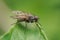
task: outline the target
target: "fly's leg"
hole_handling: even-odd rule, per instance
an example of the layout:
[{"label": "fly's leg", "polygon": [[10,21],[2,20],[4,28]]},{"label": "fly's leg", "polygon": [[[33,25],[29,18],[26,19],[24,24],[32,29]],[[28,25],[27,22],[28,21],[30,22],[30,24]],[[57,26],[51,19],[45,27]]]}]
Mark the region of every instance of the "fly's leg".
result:
[{"label": "fly's leg", "polygon": [[41,32],[41,28],[42,29],[40,24],[36,22],[35,23]]},{"label": "fly's leg", "polygon": [[42,24],[37,23],[36,24],[39,29],[41,34],[44,38],[45,40],[49,40],[48,39],[44,31],[42,30],[41,25]]},{"label": "fly's leg", "polygon": [[25,22],[25,29],[24,33],[25,35],[24,40],[26,40],[26,36],[27,28],[27,22]]}]

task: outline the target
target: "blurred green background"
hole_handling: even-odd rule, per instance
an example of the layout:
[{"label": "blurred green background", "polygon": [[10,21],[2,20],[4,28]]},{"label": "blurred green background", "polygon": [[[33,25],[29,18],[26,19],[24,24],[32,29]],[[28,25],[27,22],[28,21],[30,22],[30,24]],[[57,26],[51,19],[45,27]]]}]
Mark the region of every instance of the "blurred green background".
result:
[{"label": "blurred green background", "polygon": [[12,23],[16,22],[15,21],[15,20],[9,17],[14,14],[11,12],[14,10],[20,10],[28,12],[30,12],[34,15],[40,16],[38,17],[40,18],[39,21],[43,26],[42,26],[44,31],[45,31],[46,34],[49,40],[60,40],[60,0],[0,0],[0,35],[4,34],[7,30],[8,31]]}]

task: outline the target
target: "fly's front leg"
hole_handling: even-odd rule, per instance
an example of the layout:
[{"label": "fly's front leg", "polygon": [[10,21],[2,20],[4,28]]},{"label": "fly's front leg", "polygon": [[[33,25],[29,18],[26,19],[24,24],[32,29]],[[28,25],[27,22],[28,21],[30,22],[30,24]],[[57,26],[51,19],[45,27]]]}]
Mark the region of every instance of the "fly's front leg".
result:
[{"label": "fly's front leg", "polygon": [[41,34],[44,38],[45,40],[49,40],[48,39],[44,31],[44,29],[43,31],[39,23],[36,23],[36,24],[39,29]]},{"label": "fly's front leg", "polygon": [[43,29],[41,24],[39,22],[35,22],[35,23],[37,26],[37,28],[38,26],[40,30]]}]

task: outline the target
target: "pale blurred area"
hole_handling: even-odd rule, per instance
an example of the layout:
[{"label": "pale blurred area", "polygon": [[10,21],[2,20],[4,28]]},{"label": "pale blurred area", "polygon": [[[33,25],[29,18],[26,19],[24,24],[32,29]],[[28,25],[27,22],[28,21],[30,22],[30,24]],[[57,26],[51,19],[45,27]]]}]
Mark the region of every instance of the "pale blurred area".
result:
[{"label": "pale blurred area", "polygon": [[[11,14],[12,14],[11,9],[8,8],[6,4],[5,4],[3,0],[0,0],[0,30],[2,30],[5,32],[9,30],[8,29],[13,25],[10,25],[14,23],[14,21],[11,21],[14,19],[10,18]],[[0,31],[1,34],[2,31]]]}]

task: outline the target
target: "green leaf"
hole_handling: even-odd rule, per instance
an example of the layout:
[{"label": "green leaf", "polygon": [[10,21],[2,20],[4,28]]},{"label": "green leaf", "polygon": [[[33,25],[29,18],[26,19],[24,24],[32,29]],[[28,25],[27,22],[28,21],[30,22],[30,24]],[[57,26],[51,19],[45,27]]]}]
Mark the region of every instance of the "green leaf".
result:
[{"label": "green leaf", "polygon": [[13,29],[12,27],[10,31],[3,35],[0,39],[1,40],[46,40],[46,38],[39,28],[36,26],[40,26],[38,25],[37,25],[34,23],[16,23],[16,25],[14,25]]}]

